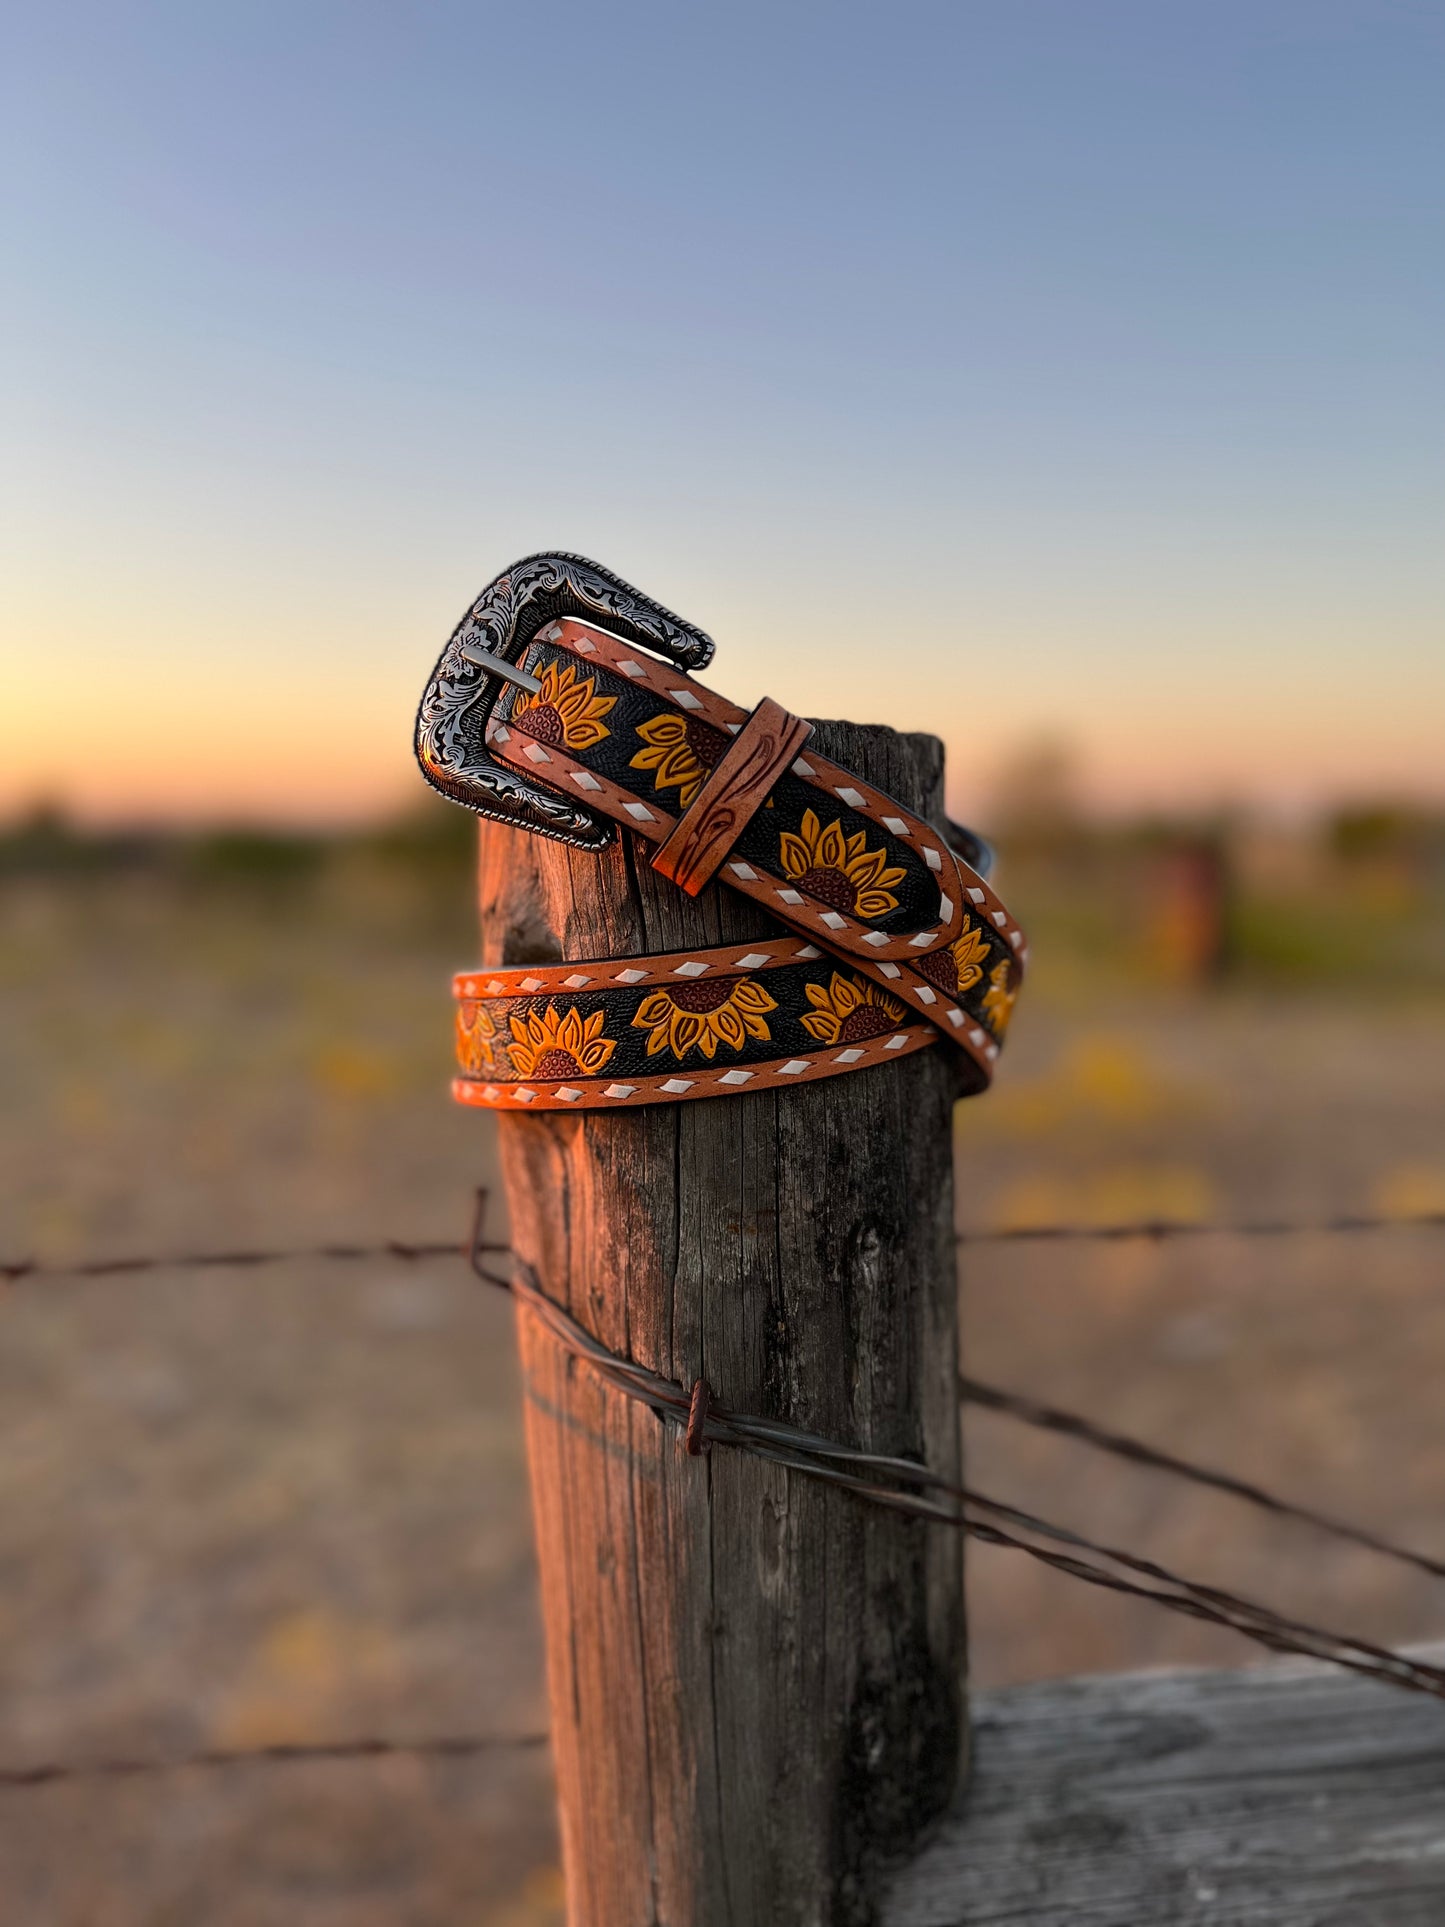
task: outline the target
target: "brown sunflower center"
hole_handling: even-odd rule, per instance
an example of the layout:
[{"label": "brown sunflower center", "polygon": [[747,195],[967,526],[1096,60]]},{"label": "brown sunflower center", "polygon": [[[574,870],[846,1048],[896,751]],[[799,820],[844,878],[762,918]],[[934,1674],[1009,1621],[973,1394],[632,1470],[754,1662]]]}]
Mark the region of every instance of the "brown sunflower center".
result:
[{"label": "brown sunflower center", "polygon": [[951,996],[958,995],[958,974],[957,961],[950,947],[924,955],[916,961],[916,967],[932,982]]},{"label": "brown sunflower center", "polygon": [[689,1014],[707,1014],[715,1011],[727,1002],[738,980],[736,977],[724,977],[705,981],[692,982],[684,985],[666,987],[666,994],[676,1007]]},{"label": "brown sunflower center", "polygon": [[545,1052],[537,1059],[534,1075],[539,1079],[552,1079],[580,1075],[580,1068],[575,1059],[569,1052],[559,1048],[554,1048]]},{"label": "brown sunflower center", "polygon": [[844,1020],[839,1031],[839,1042],[851,1043],[881,1035],[893,1029],[896,1021],[881,1007],[871,1004],[861,1004],[853,1009]]},{"label": "brown sunflower center", "polygon": [[856,908],[857,887],[840,871],[831,867],[812,867],[798,880],[802,890],[840,911],[852,911]]},{"label": "brown sunflower center", "polygon": [[527,706],[516,718],[517,724],[539,740],[560,746],[564,742],[565,726],[562,718],[556,708],[549,704]]},{"label": "brown sunflower center", "polygon": [[730,746],[731,739],[722,731],[690,715],[685,721],[684,727],[685,739],[699,761],[709,768],[715,767]]}]

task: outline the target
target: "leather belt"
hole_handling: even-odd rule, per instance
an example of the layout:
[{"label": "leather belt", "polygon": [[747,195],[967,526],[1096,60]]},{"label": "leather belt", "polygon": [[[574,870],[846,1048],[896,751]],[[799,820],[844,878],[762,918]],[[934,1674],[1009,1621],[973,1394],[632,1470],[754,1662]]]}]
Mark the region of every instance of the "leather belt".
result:
[{"label": "leather belt", "polygon": [[990,1080],[1028,958],[1024,935],[981,873],[938,828],[807,746],[812,727],[768,699],[748,713],[689,674],[711,657],[711,642],[611,575],[572,556],[531,557],[492,583],[453,636],[423,699],[416,746],[427,779],[480,813],[594,849],[609,839],[609,819],[649,845],[653,867],[692,895],[716,877],[766,909],[786,933],[775,939],[675,954],[466,972],[457,977],[459,1100],[492,1108],[619,1108],[811,1082],[947,1041],[971,1059],[979,1088]]}]

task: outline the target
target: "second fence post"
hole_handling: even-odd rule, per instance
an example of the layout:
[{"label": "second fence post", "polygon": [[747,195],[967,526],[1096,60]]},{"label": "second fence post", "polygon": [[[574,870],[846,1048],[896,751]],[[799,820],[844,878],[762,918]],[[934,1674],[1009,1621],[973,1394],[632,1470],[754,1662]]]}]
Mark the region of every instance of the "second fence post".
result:
[{"label": "second fence post", "polygon": [[[908,1848],[953,1793],[966,1738],[961,1534],[903,1518],[733,1449],[688,1457],[680,1437],[563,1351],[522,1306],[518,1313],[570,1927],[852,1927],[871,1920],[878,1866]],[[959,1088],[951,1051],[941,1048],[813,1086],[608,1114],[504,1116],[499,1123],[514,1241],[548,1294],[610,1347],[687,1386],[700,1376],[723,1403],[960,1475],[950,1109]],[[717,944],[778,933],[759,909],[716,885],[693,901],[634,859],[625,839],[599,857],[483,824],[481,896],[484,965],[543,963]],[[922,814],[940,818],[943,758],[936,738],[821,722],[812,744]]]}]

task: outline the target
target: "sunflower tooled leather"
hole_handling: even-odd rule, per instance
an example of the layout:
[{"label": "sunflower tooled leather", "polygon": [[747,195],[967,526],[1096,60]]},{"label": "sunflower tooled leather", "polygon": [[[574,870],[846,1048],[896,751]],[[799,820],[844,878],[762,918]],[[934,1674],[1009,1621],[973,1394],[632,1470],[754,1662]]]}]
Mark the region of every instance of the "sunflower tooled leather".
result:
[{"label": "sunflower tooled leather", "polygon": [[[793,935],[776,944],[737,945],[672,957],[585,961],[530,971],[464,972],[457,980],[461,1100],[490,1107],[591,1108],[683,1099],[815,1080],[949,1040],[972,1061],[977,1088],[989,1082],[1028,956],[1023,934],[987,883],[964,863],[931,824],[806,746],[741,828],[718,875],[761,904]],[[541,683],[537,692],[509,688],[490,718],[486,744],[496,758],[610,816],[653,845],[666,841],[749,716],[692,677],[590,624],[569,618],[546,627],[521,654],[521,666]]]}]

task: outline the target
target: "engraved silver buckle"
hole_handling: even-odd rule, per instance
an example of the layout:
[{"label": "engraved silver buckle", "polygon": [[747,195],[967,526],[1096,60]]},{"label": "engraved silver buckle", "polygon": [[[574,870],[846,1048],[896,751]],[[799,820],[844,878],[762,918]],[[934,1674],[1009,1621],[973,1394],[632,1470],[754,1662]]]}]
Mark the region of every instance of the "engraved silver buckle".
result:
[{"label": "engraved silver buckle", "polygon": [[541,685],[518,663],[540,630],[562,617],[591,621],[689,671],[703,669],[715,653],[711,638],[593,561],[567,553],[541,553],[515,563],[486,587],[453,633],[427,685],[418,714],[414,747],[424,776],[437,790],[483,817],[509,823],[580,848],[598,850],[616,835],[612,824],[571,799],[540,788],[493,758],[486,744],[487,723],[507,681],[536,693]]}]

